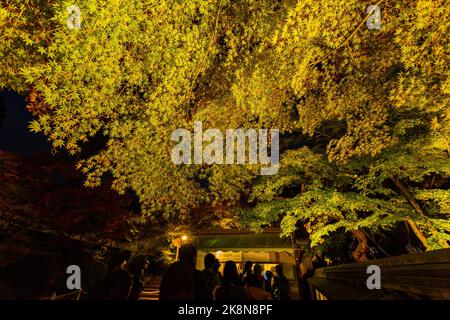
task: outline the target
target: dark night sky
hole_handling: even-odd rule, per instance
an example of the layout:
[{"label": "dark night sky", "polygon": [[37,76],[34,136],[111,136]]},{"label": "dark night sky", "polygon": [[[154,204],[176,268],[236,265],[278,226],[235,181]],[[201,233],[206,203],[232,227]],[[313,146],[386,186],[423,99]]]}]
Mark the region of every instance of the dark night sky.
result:
[{"label": "dark night sky", "polygon": [[11,91],[4,91],[0,93],[0,103],[4,105],[6,109],[4,117],[0,119],[0,150],[12,152],[24,156],[29,156],[36,153],[50,152],[51,148],[50,144],[42,134],[31,133],[28,128],[28,124],[32,119],[32,115],[25,109],[26,103],[25,98]]}]

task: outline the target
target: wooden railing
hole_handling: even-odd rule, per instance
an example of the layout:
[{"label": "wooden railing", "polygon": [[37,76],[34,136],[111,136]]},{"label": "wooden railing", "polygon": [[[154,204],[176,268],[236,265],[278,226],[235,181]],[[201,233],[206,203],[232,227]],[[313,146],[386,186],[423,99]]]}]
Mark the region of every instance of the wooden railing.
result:
[{"label": "wooden railing", "polygon": [[42,300],[79,300],[83,297],[82,296],[87,294],[87,292],[82,289],[74,291],[65,294],[57,295],[55,291],[50,297],[47,297],[40,299]]},{"label": "wooden railing", "polygon": [[[422,253],[411,254],[351,264],[347,264],[316,269],[313,276],[307,279],[310,287],[311,298],[315,300],[327,299],[331,300],[338,299],[450,299],[450,248]],[[367,268],[370,264],[380,266],[381,276],[381,289],[369,289],[366,284],[368,277],[372,275],[367,273]]]}]

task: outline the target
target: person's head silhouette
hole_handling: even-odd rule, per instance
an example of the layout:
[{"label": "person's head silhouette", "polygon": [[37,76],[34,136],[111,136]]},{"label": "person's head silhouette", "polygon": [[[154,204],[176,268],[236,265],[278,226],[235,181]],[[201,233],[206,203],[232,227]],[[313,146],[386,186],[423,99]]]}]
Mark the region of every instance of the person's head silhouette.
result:
[{"label": "person's head silhouette", "polygon": [[224,266],[223,277],[223,284],[226,285],[239,285],[240,283],[239,277],[237,269],[235,262],[231,261],[227,261]]},{"label": "person's head silhouette", "polygon": [[187,263],[191,265],[191,266],[195,266],[197,251],[195,246],[191,244],[185,244],[180,247],[179,252],[179,260]]},{"label": "person's head silhouette", "polygon": [[283,273],[282,266],[280,265],[276,265],[275,268],[275,273],[279,276],[283,275]]},{"label": "person's head silhouette", "polygon": [[204,265],[205,269],[213,269],[216,259],[214,255],[211,253],[209,253],[205,255],[204,260]]}]

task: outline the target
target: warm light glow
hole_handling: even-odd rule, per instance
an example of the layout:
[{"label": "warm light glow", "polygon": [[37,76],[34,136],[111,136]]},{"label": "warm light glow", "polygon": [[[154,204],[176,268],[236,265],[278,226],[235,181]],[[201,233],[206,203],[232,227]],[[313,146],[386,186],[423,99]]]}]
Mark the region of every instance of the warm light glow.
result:
[{"label": "warm light glow", "polygon": [[181,237],[182,241],[186,241],[187,240],[187,236],[185,235],[184,235]]}]

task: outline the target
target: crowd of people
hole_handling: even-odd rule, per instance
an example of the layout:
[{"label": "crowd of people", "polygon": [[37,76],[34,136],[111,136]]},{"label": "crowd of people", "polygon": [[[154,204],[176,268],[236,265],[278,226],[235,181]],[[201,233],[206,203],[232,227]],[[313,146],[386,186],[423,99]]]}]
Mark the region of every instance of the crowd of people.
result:
[{"label": "crowd of people", "polygon": [[[166,270],[161,280],[159,298],[161,300],[289,300],[289,283],[283,272],[282,268],[279,264],[272,269],[264,271],[261,265],[247,261],[239,273],[235,261],[224,262],[222,274],[220,271],[221,263],[211,252],[204,257],[204,267],[202,271],[196,269],[197,250],[192,244],[184,244],[179,250],[179,260],[171,264]],[[144,258],[140,259],[132,268],[129,263],[130,257],[126,255],[119,255],[111,265],[108,274],[89,292],[89,299],[134,300],[138,300],[143,288],[143,276],[150,263]]]},{"label": "crowd of people", "polygon": [[219,270],[221,265],[219,261],[212,253],[208,253],[204,259],[204,270],[201,271],[196,269],[196,260],[197,254],[195,246],[188,244],[184,244],[179,251],[179,260],[171,264],[167,269],[161,281],[160,288],[160,300],[279,300],[289,300],[289,284],[288,279],[284,276],[282,268],[279,264],[272,271],[266,270],[263,275],[262,265],[254,264],[250,261],[246,262],[241,273],[239,273],[235,262],[231,261],[225,262],[223,269],[223,275]]}]

